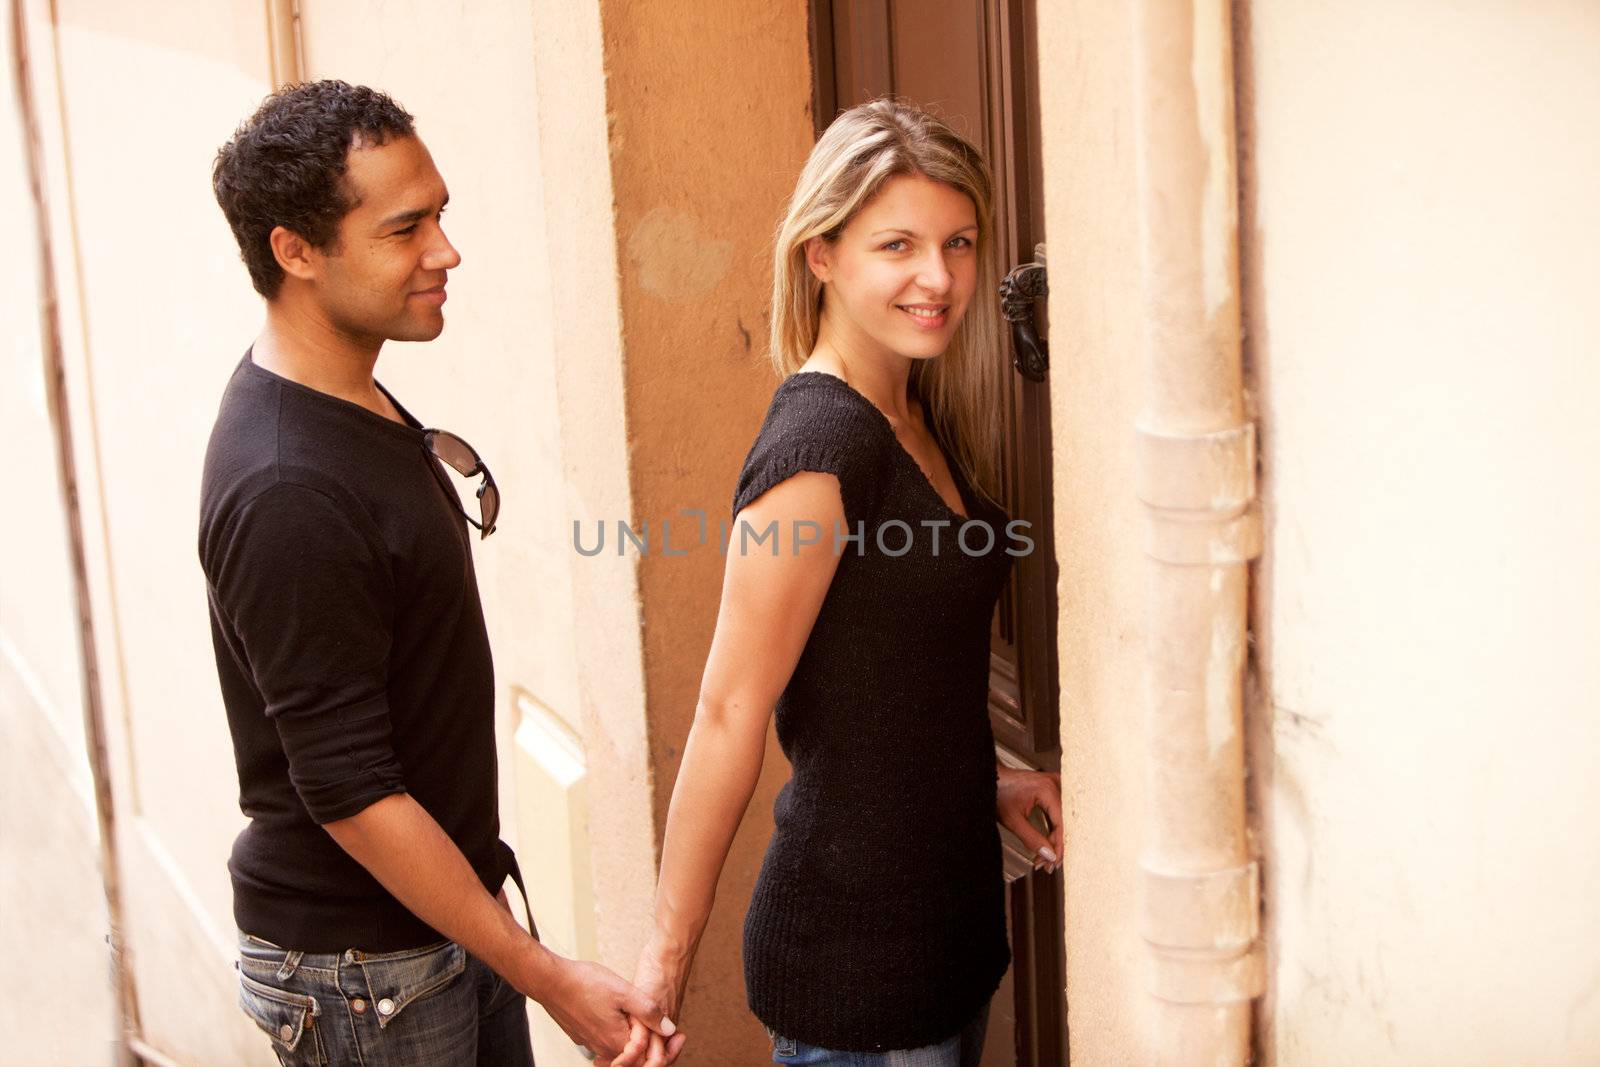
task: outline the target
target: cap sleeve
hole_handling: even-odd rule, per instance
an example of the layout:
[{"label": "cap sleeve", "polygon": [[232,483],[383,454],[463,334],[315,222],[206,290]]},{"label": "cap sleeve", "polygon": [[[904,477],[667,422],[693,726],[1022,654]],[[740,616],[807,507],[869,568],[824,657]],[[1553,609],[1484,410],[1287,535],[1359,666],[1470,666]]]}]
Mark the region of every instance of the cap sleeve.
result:
[{"label": "cap sleeve", "polygon": [[839,479],[846,520],[851,526],[872,520],[880,496],[886,457],[884,435],[890,432],[881,415],[841,380],[822,373],[804,372],[790,376],[776,391],[755,442],[745,460],[733,498],[732,512],[734,516],[775,486],[802,471],[829,473]]}]

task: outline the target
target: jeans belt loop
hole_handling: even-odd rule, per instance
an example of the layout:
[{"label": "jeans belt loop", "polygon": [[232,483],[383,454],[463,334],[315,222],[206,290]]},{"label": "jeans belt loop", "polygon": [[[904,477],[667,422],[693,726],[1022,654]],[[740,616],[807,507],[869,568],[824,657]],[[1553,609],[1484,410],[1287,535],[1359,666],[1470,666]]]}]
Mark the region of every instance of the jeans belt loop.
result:
[{"label": "jeans belt loop", "polygon": [[303,951],[291,950],[287,954],[282,964],[276,973],[276,977],[280,980],[287,980],[297,969],[303,956]]}]

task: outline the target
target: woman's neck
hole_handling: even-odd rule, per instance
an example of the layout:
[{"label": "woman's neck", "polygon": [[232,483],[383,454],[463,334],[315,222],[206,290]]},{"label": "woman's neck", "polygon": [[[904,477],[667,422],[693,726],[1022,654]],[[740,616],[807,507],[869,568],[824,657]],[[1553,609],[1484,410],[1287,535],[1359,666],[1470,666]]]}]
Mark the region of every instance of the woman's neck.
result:
[{"label": "woman's neck", "polygon": [[828,371],[842,378],[878,408],[893,425],[914,424],[909,384],[913,359],[883,351],[880,346],[864,343],[854,343],[840,331],[832,329],[825,313],[818,340],[807,363],[808,368]]}]

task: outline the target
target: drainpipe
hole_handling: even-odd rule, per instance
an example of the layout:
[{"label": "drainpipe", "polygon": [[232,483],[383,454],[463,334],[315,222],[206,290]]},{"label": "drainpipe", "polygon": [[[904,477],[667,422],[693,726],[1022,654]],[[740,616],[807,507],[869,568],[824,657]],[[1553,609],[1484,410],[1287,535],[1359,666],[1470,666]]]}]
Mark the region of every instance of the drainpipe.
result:
[{"label": "drainpipe", "polygon": [[55,439],[59,480],[68,532],[78,628],[86,744],[93,785],[100,846],[100,867],[108,915],[110,956],[119,1037],[114,1055],[117,1067],[131,1067],[135,1062],[133,1047],[140,1032],[140,1018],[132,973],[126,953],[114,807],[78,487],[65,378],[61,325],[49,220],[42,141],[32,86],[28,47],[28,22],[22,0],[11,0],[12,68],[30,186],[39,276],[40,333],[48,407]]},{"label": "drainpipe", "polygon": [[1138,0],[1135,26],[1138,187],[1147,318],[1145,403],[1137,429],[1138,493],[1146,514],[1148,640],[1145,665],[1150,793],[1140,919],[1154,1029],[1150,1046],[1160,1064],[1245,1064],[1250,1057],[1252,1000],[1264,990],[1265,968],[1259,937],[1259,873],[1246,836],[1241,684],[1247,643],[1248,563],[1261,552],[1261,523],[1255,499],[1255,438],[1242,393],[1235,128],[1230,0]]},{"label": "drainpipe", "polygon": [[299,0],[265,0],[270,60],[270,77],[273,90],[301,82],[305,68],[301,30],[301,16]]}]

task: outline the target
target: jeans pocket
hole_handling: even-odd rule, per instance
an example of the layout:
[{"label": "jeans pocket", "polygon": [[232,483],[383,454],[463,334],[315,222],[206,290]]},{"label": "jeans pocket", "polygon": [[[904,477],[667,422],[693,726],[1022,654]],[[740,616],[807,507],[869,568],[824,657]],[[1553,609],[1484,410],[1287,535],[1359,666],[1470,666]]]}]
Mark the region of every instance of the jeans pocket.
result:
[{"label": "jeans pocket", "polygon": [[464,949],[453,941],[424,949],[362,957],[361,964],[381,1029],[398,1019],[407,1007],[425,1000],[441,992],[465,971],[467,957]]},{"label": "jeans pocket", "polygon": [[242,1009],[270,1038],[281,1062],[287,1065],[322,1065],[327,1063],[315,1022],[320,1010],[314,997],[277,988],[247,976],[242,971],[239,975],[239,1001]]}]

